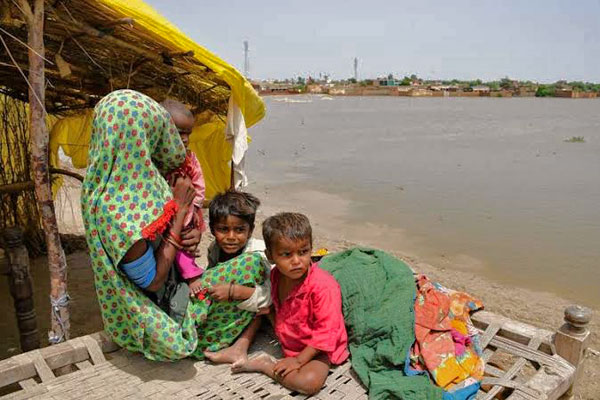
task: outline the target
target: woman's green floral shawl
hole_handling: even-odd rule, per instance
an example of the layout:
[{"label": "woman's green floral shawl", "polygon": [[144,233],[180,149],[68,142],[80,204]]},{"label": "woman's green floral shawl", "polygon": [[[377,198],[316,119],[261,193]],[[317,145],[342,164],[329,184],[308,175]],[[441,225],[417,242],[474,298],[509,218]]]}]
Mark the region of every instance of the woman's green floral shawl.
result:
[{"label": "woman's green floral shawl", "polygon": [[82,190],[82,211],[98,297],[105,329],[116,343],[130,350],[141,352],[149,359],[177,359],[189,355],[196,348],[197,340],[194,319],[186,318],[181,326],[171,319],[120,272],[118,265],[124,255],[133,244],[141,239],[151,239],[165,228],[176,209],[169,186],[161,174],[176,168],[185,160],[185,149],[168,112],[154,100],[140,93],[130,90],[121,90],[110,93],[96,105],[89,150],[88,167]]}]

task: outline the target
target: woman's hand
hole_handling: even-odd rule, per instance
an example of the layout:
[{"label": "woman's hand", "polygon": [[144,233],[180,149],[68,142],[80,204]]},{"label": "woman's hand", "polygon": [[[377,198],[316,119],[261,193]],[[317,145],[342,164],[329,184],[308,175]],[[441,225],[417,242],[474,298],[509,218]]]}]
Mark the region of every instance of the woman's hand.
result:
[{"label": "woman's hand", "polygon": [[211,298],[217,302],[228,301],[229,297],[230,289],[234,288],[230,288],[230,284],[218,284],[212,286],[208,288],[208,292]]},{"label": "woman's hand", "polygon": [[172,189],[174,199],[177,203],[179,207],[187,209],[192,203],[195,195],[195,191],[190,178],[188,177],[178,177]]}]

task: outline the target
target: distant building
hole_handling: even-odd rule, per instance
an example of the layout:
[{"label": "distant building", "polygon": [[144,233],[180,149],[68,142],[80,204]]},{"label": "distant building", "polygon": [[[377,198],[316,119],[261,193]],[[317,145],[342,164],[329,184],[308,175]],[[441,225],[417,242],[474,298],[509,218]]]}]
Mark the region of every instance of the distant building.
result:
[{"label": "distant building", "polygon": [[279,93],[283,94],[288,93],[297,93],[296,85],[289,83],[280,83],[264,82],[260,82],[260,89],[259,93],[268,94],[275,94]]},{"label": "distant building", "polygon": [[395,87],[400,86],[402,81],[394,78],[392,77],[384,77],[382,78],[378,78],[373,81],[373,85],[375,86],[390,87]]},{"label": "distant building", "polygon": [[417,97],[433,96],[434,91],[430,89],[421,87],[400,86],[394,94],[394,95],[398,96]]},{"label": "distant building", "polygon": [[429,88],[430,90],[435,91],[449,91],[451,86],[450,85],[436,84],[434,85],[430,85]]},{"label": "distant building", "polygon": [[260,92],[262,89],[261,83],[260,82],[252,81],[251,80],[251,84],[254,89],[256,92]]},{"label": "distant building", "polygon": [[397,89],[397,91],[396,95],[401,96],[412,96],[412,94],[413,88],[409,86],[399,86]]},{"label": "distant building", "polygon": [[316,94],[320,94],[326,92],[326,90],[324,90],[323,86],[318,84],[310,84],[308,85],[307,85],[306,89],[308,93]]},{"label": "distant building", "polygon": [[555,97],[566,98],[596,98],[598,97],[596,92],[584,92],[571,89],[564,89],[560,90],[556,90],[555,93]]},{"label": "distant building", "polygon": [[512,90],[504,89],[500,89],[502,90],[493,91],[485,93],[481,93],[482,96],[497,97],[513,97],[513,92]]},{"label": "distant building", "polygon": [[534,97],[536,93],[537,89],[536,85],[531,87],[520,87],[515,93],[516,96],[521,97]]},{"label": "distant building", "polygon": [[347,93],[346,88],[342,87],[334,87],[329,90],[329,94],[332,95],[346,95]]},{"label": "distant building", "polygon": [[472,87],[472,91],[474,92],[485,93],[489,93],[490,91],[490,87],[485,85],[477,85]]}]

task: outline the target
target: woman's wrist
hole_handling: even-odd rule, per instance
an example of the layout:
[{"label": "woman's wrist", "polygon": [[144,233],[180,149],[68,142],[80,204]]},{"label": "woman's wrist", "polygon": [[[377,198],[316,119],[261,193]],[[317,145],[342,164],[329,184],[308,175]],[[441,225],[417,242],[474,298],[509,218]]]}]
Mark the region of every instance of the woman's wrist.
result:
[{"label": "woman's wrist", "polygon": [[190,204],[187,204],[176,199],[174,199],[174,200],[178,207],[177,212],[177,214],[181,214],[186,215],[189,210]]},{"label": "woman's wrist", "polygon": [[250,298],[253,294],[255,290],[255,288],[237,284],[234,283],[233,286],[233,297],[232,295],[233,300],[245,301],[246,300]]},{"label": "woman's wrist", "polygon": [[177,250],[181,250],[183,246],[182,245],[182,240],[180,236],[171,229],[168,229],[163,236],[164,240],[174,246]]},{"label": "woman's wrist", "polygon": [[187,214],[188,208],[184,206],[179,206],[178,204],[178,208],[171,222],[171,228],[172,230],[176,230],[176,233],[180,233],[183,229],[183,226],[185,218]]}]

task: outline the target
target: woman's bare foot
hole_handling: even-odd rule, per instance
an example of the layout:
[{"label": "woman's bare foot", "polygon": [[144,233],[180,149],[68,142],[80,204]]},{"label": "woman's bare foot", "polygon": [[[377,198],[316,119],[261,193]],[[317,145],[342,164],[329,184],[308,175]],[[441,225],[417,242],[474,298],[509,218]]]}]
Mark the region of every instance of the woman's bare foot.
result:
[{"label": "woman's bare foot", "polygon": [[261,352],[246,360],[246,362],[236,365],[231,366],[232,372],[236,373],[245,372],[261,372],[267,375],[272,376],[272,371],[275,364],[277,360],[275,358],[264,352]]},{"label": "woman's bare foot", "polygon": [[237,340],[233,345],[224,349],[220,350],[216,352],[206,351],[204,353],[205,357],[214,363],[220,364],[225,363],[232,364],[232,368],[239,366],[237,365],[245,364],[248,360],[247,351],[247,347],[243,345]]}]

